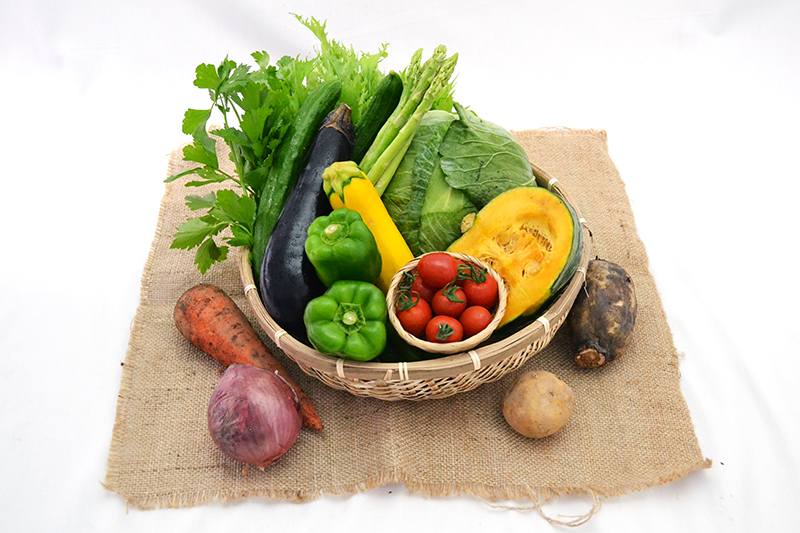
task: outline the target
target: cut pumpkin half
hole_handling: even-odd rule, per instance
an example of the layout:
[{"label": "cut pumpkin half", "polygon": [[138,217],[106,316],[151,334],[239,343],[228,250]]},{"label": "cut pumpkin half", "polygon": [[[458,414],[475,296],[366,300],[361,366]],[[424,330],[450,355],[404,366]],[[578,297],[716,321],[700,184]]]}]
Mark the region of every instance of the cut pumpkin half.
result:
[{"label": "cut pumpkin half", "polygon": [[547,189],[539,187],[518,187],[500,194],[480,210],[471,225],[462,236],[448,247],[448,251],[463,253],[478,258],[496,270],[506,283],[508,290],[508,302],[501,326],[521,316],[534,313],[569,281],[579,262],[582,245],[582,232],[575,211],[560,197]]}]

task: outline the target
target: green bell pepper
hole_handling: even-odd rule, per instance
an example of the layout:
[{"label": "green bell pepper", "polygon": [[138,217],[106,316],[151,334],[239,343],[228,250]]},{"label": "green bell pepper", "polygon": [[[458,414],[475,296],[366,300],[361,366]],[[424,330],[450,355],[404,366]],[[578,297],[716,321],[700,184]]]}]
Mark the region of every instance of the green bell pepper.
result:
[{"label": "green bell pepper", "polygon": [[382,353],[386,345],[387,306],[384,294],[378,287],[370,283],[356,280],[341,280],[333,283],[325,294],[310,301],[304,310],[304,319],[308,338],[314,347],[320,352],[360,361],[369,361]]},{"label": "green bell pepper", "polygon": [[357,211],[346,208],[340,208],[332,211],[330,215],[317,217],[308,228],[305,251],[308,258],[314,267],[321,282],[328,288],[337,280],[357,280],[372,283],[377,279],[381,271],[382,263],[375,238]]}]

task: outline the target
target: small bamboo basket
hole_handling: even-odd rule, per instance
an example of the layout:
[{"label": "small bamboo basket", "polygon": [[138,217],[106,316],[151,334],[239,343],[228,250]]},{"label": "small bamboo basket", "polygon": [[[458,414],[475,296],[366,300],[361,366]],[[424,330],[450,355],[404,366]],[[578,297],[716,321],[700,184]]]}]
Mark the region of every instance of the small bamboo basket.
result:
[{"label": "small bamboo basket", "polygon": [[416,268],[420,260],[425,254],[414,259],[405,265],[392,279],[386,298],[390,322],[402,339],[412,345],[428,352],[442,354],[452,354],[469,351],[487,339],[498,326],[504,315],[507,302],[507,291],[504,281],[497,272],[477,258],[464,254],[447,252],[457,260],[467,263],[471,263],[483,270],[496,281],[498,289],[498,298],[491,311],[492,319],[486,328],[472,336],[458,342],[442,343],[435,343],[416,337],[403,329],[397,316],[395,304],[398,297],[399,287],[404,278],[405,273],[409,272],[416,273]]},{"label": "small bamboo basket", "polygon": [[586,270],[591,252],[590,233],[577,207],[556,180],[539,167],[532,165],[538,185],[550,189],[572,205],[580,218],[584,244],[579,266],[574,276],[548,308],[531,324],[501,340],[458,353],[424,361],[392,363],[366,362],[354,361],[322,354],[292,337],[274,321],[265,308],[255,284],[249,258],[249,249],[239,249],[239,268],[245,294],[259,324],[274,343],[307,374],[318,379],[330,387],[362,397],[370,397],[389,401],[406,400],[424,400],[448,397],[458,393],[473,390],[483,384],[497,380],[522,366],[527,360],[547,346],[563,323],[585,281]]}]

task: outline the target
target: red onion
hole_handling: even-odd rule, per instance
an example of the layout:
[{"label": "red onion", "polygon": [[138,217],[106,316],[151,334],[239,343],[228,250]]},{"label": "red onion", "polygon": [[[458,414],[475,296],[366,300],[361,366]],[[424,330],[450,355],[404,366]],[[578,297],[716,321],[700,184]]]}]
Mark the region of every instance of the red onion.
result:
[{"label": "red onion", "polygon": [[291,448],[299,434],[302,423],[297,396],[281,377],[272,372],[246,364],[233,364],[226,369],[212,394],[207,414],[209,430],[213,441],[221,451],[233,459],[263,468],[273,463]]}]

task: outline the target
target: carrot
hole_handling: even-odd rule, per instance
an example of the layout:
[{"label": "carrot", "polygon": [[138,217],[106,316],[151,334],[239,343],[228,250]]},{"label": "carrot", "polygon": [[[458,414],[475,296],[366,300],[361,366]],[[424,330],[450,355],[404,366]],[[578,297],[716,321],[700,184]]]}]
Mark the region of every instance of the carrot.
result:
[{"label": "carrot", "polygon": [[199,284],[189,289],[179,298],[174,311],[174,318],[177,328],[186,339],[196,347],[212,357],[226,368],[235,363],[242,363],[275,372],[287,382],[297,395],[304,425],[313,429],[320,430],[324,427],[310,400],[288,374],[283,366],[270,352],[239,307],[222,289],[210,284]]}]

